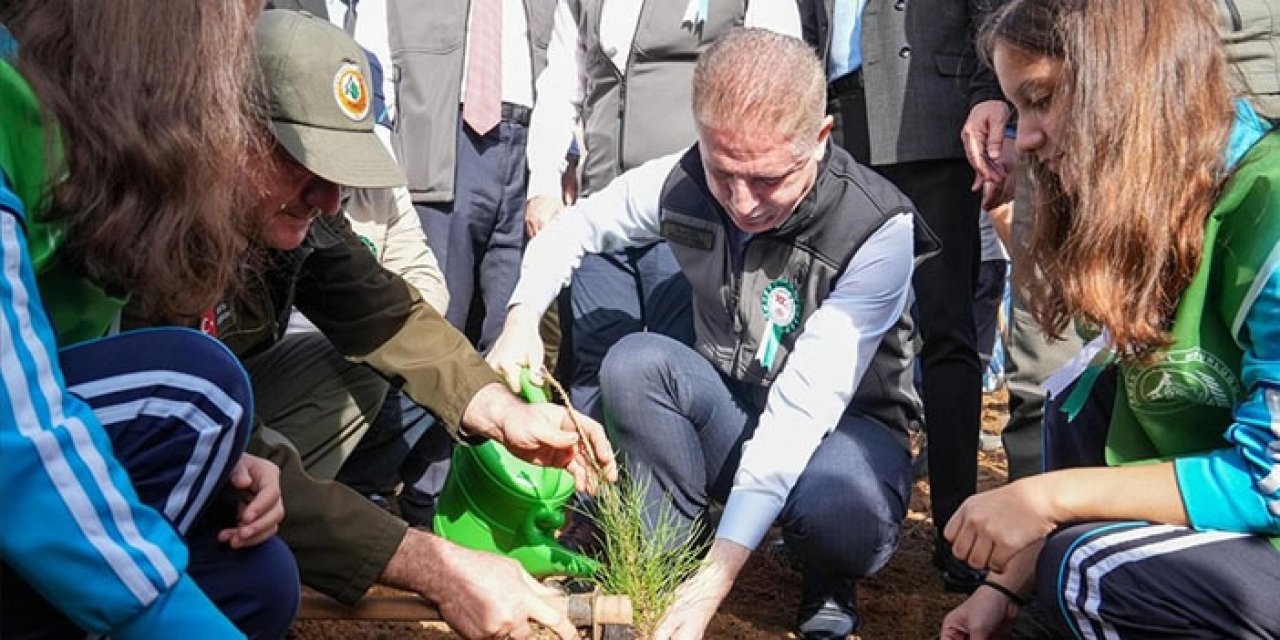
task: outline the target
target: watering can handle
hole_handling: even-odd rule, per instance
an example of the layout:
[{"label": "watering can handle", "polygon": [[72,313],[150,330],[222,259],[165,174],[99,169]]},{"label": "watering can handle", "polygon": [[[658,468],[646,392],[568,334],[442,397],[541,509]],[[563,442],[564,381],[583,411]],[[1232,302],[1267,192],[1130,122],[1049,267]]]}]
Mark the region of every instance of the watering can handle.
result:
[{"label": "watering can handle", "polygon": [[524,367],[521,371],[520,378],[521,390],[521,394],[524,399],[531,404],[547,403],[549,400],[548,393],[544,387],[533,384],[531,380],[531,371],[529,367]]}]

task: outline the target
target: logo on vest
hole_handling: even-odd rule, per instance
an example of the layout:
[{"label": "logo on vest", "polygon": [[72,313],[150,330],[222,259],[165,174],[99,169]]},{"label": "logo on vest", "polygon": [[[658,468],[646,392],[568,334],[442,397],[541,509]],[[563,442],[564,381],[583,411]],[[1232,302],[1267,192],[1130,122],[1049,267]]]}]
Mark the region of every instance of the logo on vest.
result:
[{"label": "logo on vest", "polygon": [[363,74],[359,66],[353,63],[346,63],[339,68],[334,79],[334,87],[335,99],[341,111],[351,120],[359,121],[368,116],[370,109],[370,101],[368,88]]},{"label": "logo on vest", "polygon": [[1243,395],[1243,385],[1230,367],[1215,355],[1201,348],[1166,351],[1162,360],[1151,365],[1130,367],[1123,372],[1130,403],[1134,410],[1150,414],[1168,414],[1185,410],[1189,406],[1208,406],[1231,409]]},{"label": "logo on vest", "polygon": [[772,368],[782,337],[798,328],[803,305],[799,299],[796,287],[790,281],[778,279],[766,286],[761,298],[762,311],[766,323],[755,358],[767,371]]}]

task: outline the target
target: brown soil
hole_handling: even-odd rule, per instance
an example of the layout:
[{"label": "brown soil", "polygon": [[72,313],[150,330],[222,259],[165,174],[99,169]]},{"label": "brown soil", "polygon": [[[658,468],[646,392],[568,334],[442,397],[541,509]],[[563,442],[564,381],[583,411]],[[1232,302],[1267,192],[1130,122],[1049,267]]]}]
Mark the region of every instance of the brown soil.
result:
[{"label": "brown soil", "polygon": [[[860,583],[858,599],[862,625],[858,637],[864,639],[920,640],[936,638],[942,617],[964,597],[943,592],[937,572],[930,563],[933,536],[927,481],[916,481],[910,510],[904,523],[900,548],[883,572]],[[717,640],[750,640],[768,638],[796,638],[792,630],[794,610],[800,595],[800,575],[773,557],[758,553],[753,556],[705,636]],[[335,622],[304,621],[295,624],[289,636],[295,640],[441,640],[457,638],[440,623]],[[980,453],[979,491],[1003,484],[1007,474],[1004,452]],[[983,429],[996,434],[1004,424],[1006,397],[1003,391],[986,396]]]}]

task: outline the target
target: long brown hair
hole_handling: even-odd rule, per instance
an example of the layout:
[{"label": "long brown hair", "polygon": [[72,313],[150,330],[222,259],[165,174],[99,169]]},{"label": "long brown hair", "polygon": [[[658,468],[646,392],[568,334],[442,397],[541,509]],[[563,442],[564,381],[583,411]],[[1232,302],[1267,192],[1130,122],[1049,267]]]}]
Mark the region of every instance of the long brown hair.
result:
[{"label": "long brown hair", "polygon": [[57,258],[112,293],[132,295],[154,319],[178,320],[198,315],[232,288],[245,247],[244,169],[259,146],[253,83],[253,25],[259,8],[243,0],[19,0],[9,3],[5,20],[19,44],[17,67],[36,92],[60,147],[60,163],[52,168],[44,220],[64,226],[67,236]]},{"label": "long brown hair", "polygon": [[1023,255],[1022,284],[1030,291],[1030,310],[1045,330],[1059,336],[1069,321],[1080,315],[1107,328],[1118,351],[1126,357],[1141,356],[1170,343],[1167,328],[1179,299],[1199,267],[1205,224],[1220,188],[1233,109],[1224,60],[1208,2],[1201,0],[1012,0],[986,24],[981,41],[989,55],[996,42],[1062,61],[1062,74],[1053,99],[1066,115],[1057,148],[1061,155],[1056,174],[1032,158],[1034,233]]}]

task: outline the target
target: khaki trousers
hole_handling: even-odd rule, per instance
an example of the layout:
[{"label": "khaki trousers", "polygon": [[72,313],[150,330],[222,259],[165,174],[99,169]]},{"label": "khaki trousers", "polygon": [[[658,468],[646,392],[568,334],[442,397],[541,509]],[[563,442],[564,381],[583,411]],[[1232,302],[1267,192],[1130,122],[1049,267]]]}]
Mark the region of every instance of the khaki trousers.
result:
[{"label": "khaki trousers", "polygon": [[263,439],[272,443],[286,443],[298,451],[305,469],[315,478],[332,480],[368,430],[379,410],[388,390],[388,382],[368,366],[351,362],[338,353],[326,337],[317,332],[289,334],[277,345],[245,362],[254,389],[256,412],[264,424]]}]

